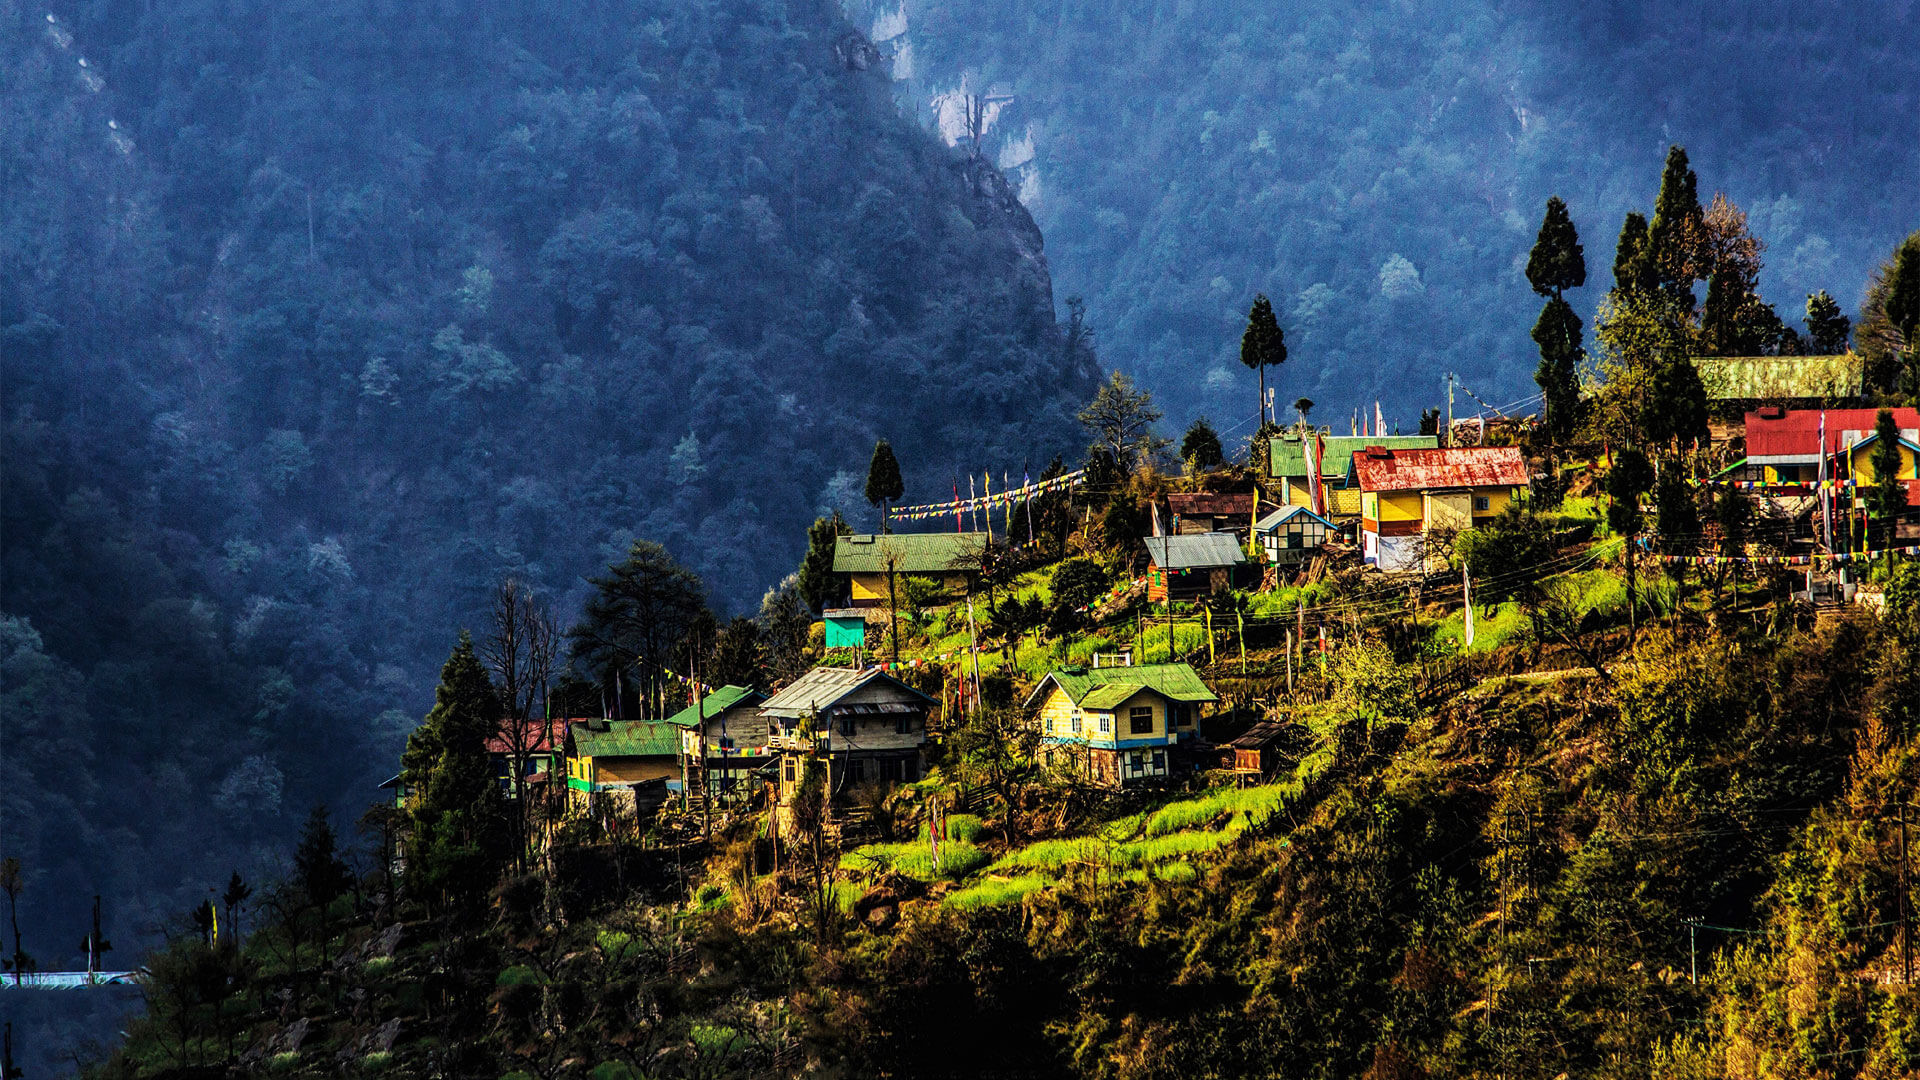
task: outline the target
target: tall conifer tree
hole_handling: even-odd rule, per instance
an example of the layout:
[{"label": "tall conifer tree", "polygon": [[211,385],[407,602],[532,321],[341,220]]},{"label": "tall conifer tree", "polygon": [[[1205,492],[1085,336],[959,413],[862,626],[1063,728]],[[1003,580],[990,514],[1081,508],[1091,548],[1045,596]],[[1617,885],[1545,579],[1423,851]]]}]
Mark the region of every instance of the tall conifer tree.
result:
[{"label": "tall conifer tree", "polygon": [[1651,267],[1660,293],[1670,309],[1670,318],[1685,319],[1694,313],[1697,302],[1691,287],[1698,274],[1702,209],[1697,192],[1697,180],[1683,147],[1671,146],[1666,161],[1652,219],[1647,229],[1647,244]]},{"label": "tall conifer tree", "polygon": [[1888,285],[1885,303],[1886,318],[1898,335],[1902,346],[1899,391],[1910,400],[1920,400],[1920,232],[1909,236],[1896,253],[1893,268],[1887,279]]},{"label": "tall conifer tree", "polygon": [[1883,407],[1877,412],[1875,432],[1875,448],[1870,457],[1875,487],[1869,502],[1870,515],[1876,528],[1878,546],[1884,549],[1893,545],[1896,524],[1907,503],[1905,488],[1898,479],[1902,458],[1899,440],[1899,429],[1892,410]]},{"label": "tall conifer tree", "polygon": [[1577,368],[1582,354],[1581,321],[1564,298],[1564,290],[1583,286],[1586,275],[1583,249],[1564,202],[1556,196],[1548,199],[1544,219],[1528,261],[1526,274],[1533,289],[1548,300],[1531,333],[1542,355],[1535,377],[1542,390],[1545,424],[1550,436],[1557,442],[1570,436],[1578,398]]},{"label": "tall conifer tree", "polygon": [[429,893],[449,898],[472,899],[488,887],[504,835],[501,795],[485,745],[502,717],[502,705],[469,636],[464,630],[443,668],[434,706],[410,737],[402,759],[404,784],[415,793],[409,807],[413,837],[409,866]]},{"label": "tall conifer tree", "polygon": [[1616,291],[1623,294],[1650,289],[1654,281],[1650,268],[1648,240],[1648,224],[1644,214],[1631,210],[1626,216],[1617,243],[1613,271]]},{"label": "tall conifer tree", "polygon": [[1256,415],[1256,432],[1266,423],[1265,405],[1266,393],[1264,374],[1266,368],[1284,363],[1288,354],[1283,331],[1278,324],[1269,299],[1262,293],[1253,301],[1241,342],[1241,362],[1259,375]]},{"label": "tall conifer tree", "polygon": [[1847,351],[1851,327],[1850,319],[1841,312],[1839,305],[1824,289],[1807,297],[1806,318],[1810,350],[1814,355],[1836,355]]},{"label": "tall conifer tree", "polygon": [[887,508],[890,503],[901,496],[904,490],[900,467],[888,440],[881,439],[876,442],[871,459],[864,494],[868,502],[880,510],[881,531],[890,532],[890,526],[887,521]]}]

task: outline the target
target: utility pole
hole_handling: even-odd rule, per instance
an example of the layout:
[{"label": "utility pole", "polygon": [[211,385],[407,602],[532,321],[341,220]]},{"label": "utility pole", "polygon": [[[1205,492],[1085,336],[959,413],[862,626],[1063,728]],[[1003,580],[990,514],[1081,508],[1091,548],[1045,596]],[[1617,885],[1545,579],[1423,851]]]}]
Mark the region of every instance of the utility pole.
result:
[{"label": "utility pole", "polygon": [[981,679],[973,603],[970,593],[967,598],[967,608],[970,654],[972,659],[973,675],[973,698],[971,711],[977,712],[981,704]]},{"label": "utility pole", "polygon": [[694,745],[700,754],[699,775],[702,788],[703,826],[703,839],[711,841],[711,803],[713,795],[713,785],[709,774],[704,723],[704,708],[705,696],[697,679],[697,669],[690,665],[694,678],[693,692],[696,698],[696,718],[698,734]]},{"label": "utility pole", "polygon": [[1689,932],[1690,974],[1690,983],[1697,985],[1697,935],[1698,923],[1697,919],[1691,918],[1686,920]]},{"label": "utility pole", "polygon": [[1171,579],[1169,579],[1166,601],[1166,622],[1168,634],[1168,645],[1167,660],[1170,664],[1175,660],[1174,637],[1174,623],[1172,611]]}]

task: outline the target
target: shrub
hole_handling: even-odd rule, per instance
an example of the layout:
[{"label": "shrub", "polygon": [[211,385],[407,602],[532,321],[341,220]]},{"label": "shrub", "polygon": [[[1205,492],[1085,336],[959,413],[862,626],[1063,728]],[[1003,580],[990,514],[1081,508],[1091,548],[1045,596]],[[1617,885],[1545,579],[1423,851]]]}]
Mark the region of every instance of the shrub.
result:
[{"label": "shrub", "polygon": [[952,893],[946,898],[945,903],[959,910],[967,911],[1017,902],[1026,895],[1047,885],[1050,879],[1040,874],[1028,874],[1011,878],[990,879]]}]

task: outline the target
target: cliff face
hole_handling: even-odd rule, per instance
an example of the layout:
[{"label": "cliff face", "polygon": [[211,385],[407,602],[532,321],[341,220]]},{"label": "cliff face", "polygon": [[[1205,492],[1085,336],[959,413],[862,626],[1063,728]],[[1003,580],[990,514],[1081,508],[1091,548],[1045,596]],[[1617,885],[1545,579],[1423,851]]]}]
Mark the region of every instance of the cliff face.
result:
[{"label": "cliff face", "polygon": [[[1073,442],[1071,413],[1093,388],[1063,357],[1038,231],[989,168],[932,140],[898,113],[871,45],[828,4],[560,3],[535,15],[478,0],[442,5],[162,2],[138,7],[0,8],[0,326],[6,393],[4,607],[13,661],[38,674],[9,681],[9,714],[62,717],[17,734],[37,751],[6,755],[7,843],[38,873],[24,915],[53,941],[79,940],[60,912],[99,889],[131,952],[137,932],[276,842],[316,797],[357,808],[421,711],[453,627],[477,626],[486,589],[506,574],[532,581],[568,619],[584,584],[637,535],[658,539],[705,576],[720,606],[744,611],[799,561],[806,523],[829,506],[864,516],[858,488],[875,437],[894,441],[912,500],[945,494],[951,471],[1037,468]],[[186,851],[163,867],[125,853]]]}]

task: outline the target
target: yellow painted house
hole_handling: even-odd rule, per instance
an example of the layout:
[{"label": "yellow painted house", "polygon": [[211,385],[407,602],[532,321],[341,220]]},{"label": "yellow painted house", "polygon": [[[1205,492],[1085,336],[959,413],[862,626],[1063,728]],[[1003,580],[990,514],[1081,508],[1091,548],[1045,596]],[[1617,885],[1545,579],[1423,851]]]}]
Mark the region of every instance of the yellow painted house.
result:
[{"label": "yellow painted house", "polygon": [[1435,532],[1459,532],[1502,513],[1518,492],[1528,485],[1528,468],[1523,454],[1515,447],[1457,447],[1402,450],[1373,446],[1354,454],[1353,463],[1361,494],[1361,533],[1364,562],[1390,572],[1419,570],[1425,563],[1425,540]]},{"label": "yellow painted house", "polygon": [[622,813],[649,810],[665,802],[670,788],[677,788],[682,775],[680,728],[666,722],[587,720],[570,724],[565,738],[566,784],[572,804],[579,809],[607,808]]},{"label": "yellow painted house", "polygon": [[1171,774],[1173,747],[1197,737],[1200,706],[1218,701],[1191,666],[1181,662],[1117,667],[1065,667],[1048,673],[1028,698],[1027,705],[1040,728],[1041,756],[1047,764],[1068,766],[1097,781],[1118,786]]},{"label": "yellow painted house", "polygon": [[978,572],[980,554],[988,544],[987,532],[954,532],[950,533],[855,534],[839,536],[836,540],[833,571],[846,576],[852,608],[883,606],[888,603],[888,579],[890,570],[899,589],[903,575],[935,580],[946,593],[964,592],[970,578]]},{"label": "yellow painted house", "polygon": [[[1853,444],[1842,451],[1844,461],[1837,475],[1853,479],[1858,486],[1871,488],[1875,483],[1875,473],[1872,458],[1878,447],[1877,436],[1869,432],[1865,440]],[[1914,440],[1903,434],[1899,440],[1900,463],[1897,478],[1903,480],[1920,479],[1916,471],[1916,454],[1920,454],[1920,447]]]},{"label": "yellow painted house", "polygon": [[1320,432],[1315,438],[1303,438],[1298,432],[1278,434],[1269,440],[1269,477],[1280,483],[1280,502],[1312,509],[1309,454],[1317,451],[1317,470],[1321,481],[1326,517],[1351,517],[1360,514],[1360,493],[1353,471],[1353,455],[1372,444],[1394,450],[1435,448],[1439,444],[1435,435],[1337,436]]}]

